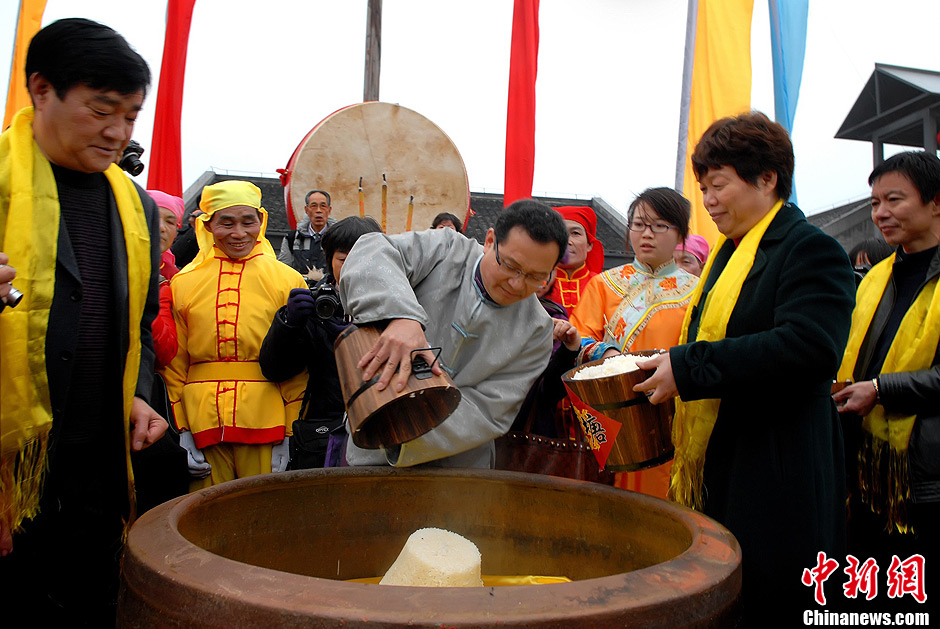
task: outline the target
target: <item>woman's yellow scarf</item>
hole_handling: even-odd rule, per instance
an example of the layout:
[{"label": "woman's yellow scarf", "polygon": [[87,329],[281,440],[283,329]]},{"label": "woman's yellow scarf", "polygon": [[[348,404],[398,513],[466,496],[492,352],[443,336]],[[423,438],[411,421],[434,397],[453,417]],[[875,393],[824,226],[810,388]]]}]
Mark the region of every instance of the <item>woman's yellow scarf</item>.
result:
[{"label": "woman's yellow scarf", "polygon": [[[669,499],[697,510],[703,510],[702,492],[705,455],[709,439],[717,419],[720,399],[708,399],[685,402],[680,399],[676,401],[676,411],[673,423],[673,442],[676,447],[668,494]],[[753,265],[758,246],[766,231],[784,203],[780,199],[764,217],[747,232],[738,245],[710,291],[702,308],[696,341],[717,341],[725,338],[726,329],[745,280]],[[717,254],[727,239],[720,236],[707,261],[687,309],[680,336],[679,344],[688,343],[688,330],[692,312],[699,303]]]},{"label": "woman's yellow scarf", "polygon": [[[34,110],[31,106],[18,112],[9,129],[0,136],[0,250],[7,254],[17,273],[15,285],[25,295],[16,309],[6,308],[0,315],[0,497],[0,521],[15,531],[24,519],[36,516],[46,465],[46,453],[52,422],[51,400],[45,362],[45,345],[54,290],[60,215],[56,182],[50,165],[34,141],[32,129]],[[123,398],[125,444],[128,460],[128,486],[132,518],[135,502],[129,457],[130,443],[129,417],[137,382],[141,356],[140,323],[149,288],[150,265],[150,234],[141,201],[133,184],[113,163],[105,173],[111,186],[122,222],[127,251],[129,308],[129,342],[123,373]]]},{"label": "woman's yellow scarf", "polygon": [[[859,456],[859,479],[861,498],[875,513],[886,515],[888,527],[903,533],[910,532],[905,508],[911,494],[909,471],[908,445],[916,416],[886,412],[882,405],[876,404],[870,413],[863,418],[862,427],[865,433]],[[940,342],[940,294],[937,277],[928,282],[907,311],[889,348],[882,369],[882,374],[929,369]],[[859,286],[849,339],[838,375],[840,381],[852,379],[860,350],[892,274],[895,255],[891,255],[871,269]]]}]

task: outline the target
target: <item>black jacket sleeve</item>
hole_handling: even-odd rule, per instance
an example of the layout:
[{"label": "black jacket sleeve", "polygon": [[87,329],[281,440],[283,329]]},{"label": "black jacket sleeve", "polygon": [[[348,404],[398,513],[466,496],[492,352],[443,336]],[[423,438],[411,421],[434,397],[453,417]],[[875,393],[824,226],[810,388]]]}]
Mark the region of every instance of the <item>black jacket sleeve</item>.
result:
[{"label": "black jacket sleeve", "polygon": [[312,350],[305,328],[289,326],[286,321],[286,306],[282,306],[275,314],[271,326],[262,343],[259,356],[259,361],[264,377],[275,382],[282,382],[302,372],[307,367],[306,360]]},{"label": "black jacket sleeve", "polygon": [[879,375],[881,403],[887,411],[905,414],[924,415],[936,415],[940,402],[940,365],[935,365],[929,369],[909,372],[886,373]]}]

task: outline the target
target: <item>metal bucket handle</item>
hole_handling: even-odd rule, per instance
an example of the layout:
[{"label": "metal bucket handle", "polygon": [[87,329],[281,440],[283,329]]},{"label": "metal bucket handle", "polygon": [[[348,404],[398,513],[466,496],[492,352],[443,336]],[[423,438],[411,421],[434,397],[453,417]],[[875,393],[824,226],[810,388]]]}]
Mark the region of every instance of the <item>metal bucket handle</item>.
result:
[{"label": "metal bucket handle", "polygon": [[[442,348],[440,347],[429,347],[427,348],[411,350],[412,359],[412,373],[416,379],[423,380],[430,378],[433,375],[431,370],[434,364],[438,361]],[[349,398],[346,402],[346,409],[350,408],[355,400],[363,393],[379,381],[381,374],[376,374],[370,380],[363,382],[360,386]],[[434,361],[429,365],[422,355],[414,357],[415,352],[430,351],[435,352],[436,350]],[[398,373],[401,370],[397,367],[394,373]]]},{"label": "metal bucket handle", "polygon": [[[441,347],[430,347],[423,349],[417,349],[411,350],[412,372],[416,379],[421,380],[425,380],[431,378],[433,374],[432,371],[433,367],[439,360],[442,349]],[[415,356],[416,352],[423,352],[430,351],[434,354],[434,359],[429,365],[423,355],[419,354]]]}]

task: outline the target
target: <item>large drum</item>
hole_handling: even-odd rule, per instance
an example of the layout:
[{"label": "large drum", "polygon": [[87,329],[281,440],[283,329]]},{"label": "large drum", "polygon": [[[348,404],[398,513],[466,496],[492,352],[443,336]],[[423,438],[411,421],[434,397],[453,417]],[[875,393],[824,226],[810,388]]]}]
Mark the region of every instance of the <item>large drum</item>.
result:
[{"label": "large drum", "polygon": [[[438,126],[417,112],[398,105],[378,102],[367,102],[346,107],[325,118],[310,131],[293,153],[286,168],[280,171],[285,190],[285,203],[291,228],[304,218],[305,193],[315,189],[327,191],[331,196],[332,217],[338,219],[360,214],[360,204],[364,214],[377,220],[388,234],[427,229],[437,213],[448,212],[463,218],[469,209],[469,188],[465,165],[454,143]],[[383,176],[388,188],[383,192]]]}]

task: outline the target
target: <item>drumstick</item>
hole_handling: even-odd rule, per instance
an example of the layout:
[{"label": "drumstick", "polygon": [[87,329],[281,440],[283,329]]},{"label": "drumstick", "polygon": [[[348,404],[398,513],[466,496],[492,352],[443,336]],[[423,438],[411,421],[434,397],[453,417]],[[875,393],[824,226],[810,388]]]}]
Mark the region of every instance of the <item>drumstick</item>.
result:
[{"label": "drumstick", "polygon": [[383,172],[382,192],[381,211],[381,227],[383,233],[387,233],[387,185],[386,176]]},{"label": "drumstick", "polygon": [[414,196],[411,194],[408,206],[406,220],[406,226],[405,231],[411,231],[412,227],[412,221],[414,204],[413,203]]},{"label": "drumstick", "polygon": [[362,185],[362,178],[360,175],[359,182],[358,192],[359,210],[359,214],[361,218],[365,218],[364,205],[364,197]]}]

